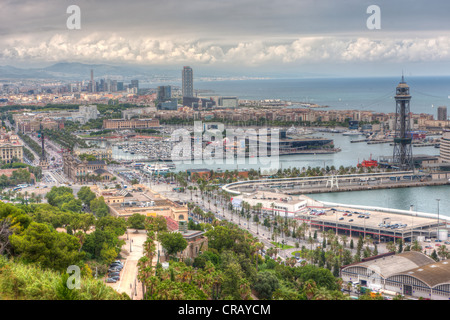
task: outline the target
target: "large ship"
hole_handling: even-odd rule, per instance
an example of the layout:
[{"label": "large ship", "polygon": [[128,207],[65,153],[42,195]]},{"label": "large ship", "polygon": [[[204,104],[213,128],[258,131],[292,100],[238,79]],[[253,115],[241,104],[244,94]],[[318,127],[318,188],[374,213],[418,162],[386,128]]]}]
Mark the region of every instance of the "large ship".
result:
[{"label": "large ship", "polygon": [[369,160],[363,160],[360,164],[358,159],[358,162],[357,167],[361,168],[361,167],[365,168],[378,167],[378,161],[376,160],[372,160],[370,155],[370,157]]}]

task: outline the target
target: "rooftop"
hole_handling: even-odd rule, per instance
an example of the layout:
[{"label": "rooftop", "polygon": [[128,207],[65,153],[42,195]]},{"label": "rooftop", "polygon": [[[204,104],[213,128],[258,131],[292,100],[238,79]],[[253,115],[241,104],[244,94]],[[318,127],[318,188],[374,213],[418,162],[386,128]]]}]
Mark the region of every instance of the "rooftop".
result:
[{"label": "rooftop", "polygon": [[392,255],[373,260],[363,262],[357,265],[364,266],[376,272],[385,278],[393,275],[399,273],[403,273],[409,270],[422,267],[429,264],[434,262],[434,260],[422,253],[414,251],[410,251],[399,254]]},{"label": "rooftop", "polygon": [[431,287],[433,287],[439,284],[448,283],[450,282],[450,260],[449,259],[438,262],[433,261],[430,263],[404,272],[398,273],[400,274],[413,276],[418,279],[422,281]]}]

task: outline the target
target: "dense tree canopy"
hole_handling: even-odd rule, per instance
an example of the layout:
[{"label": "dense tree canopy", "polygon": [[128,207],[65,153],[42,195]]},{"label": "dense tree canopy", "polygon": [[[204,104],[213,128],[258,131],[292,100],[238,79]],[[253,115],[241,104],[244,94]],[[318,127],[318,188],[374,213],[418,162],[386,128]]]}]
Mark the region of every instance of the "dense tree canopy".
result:
[{"label": "dense tree canopy", "polygon": [[50,268],[56,270],[66,270],[68,266],[78,264],[82,259],[85,253],[79,252],[80,246],[78,239],[74,236],[69,235],[63,232],[58,232],[55,230],[51,230],[47,224],[32,222],[21,234],[13,234],[10,238],[10,240],[15,252],[23,259],[28,262],[38,263],[44,268]]}]

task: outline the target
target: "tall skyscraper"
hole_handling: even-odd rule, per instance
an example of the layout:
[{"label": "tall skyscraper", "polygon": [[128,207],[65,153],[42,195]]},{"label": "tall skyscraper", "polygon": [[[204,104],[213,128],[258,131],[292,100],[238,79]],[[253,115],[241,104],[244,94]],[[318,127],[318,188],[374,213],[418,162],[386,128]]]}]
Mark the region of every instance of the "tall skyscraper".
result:
[{"label": "tall skyscraper", "polygon": [[131,80],[130,88],[134,88],[139,89],[139,80]]},{"label": "tall skyscraper", "polygon": [[444,121],[448,120],[447,119],[447,107],[445,106],[442,106],[438,107],[438,109],[437,120]]},{"label": "tall skyscraper", "polygon": [[163,102],[167,101],[171,99],[171,86],[158,86],[157,91],[157,99],[159,102]]},{"label": "tall skyscraper", "polygon": [[410,101],[411,97],[409,87],[404,80],[402,75],[402,80],[398,85],[396,89],[395,101],[396,101],[395,130],[394,144],[393,161],[394,165],[398,167],[401,170],[413,170],[412,146],[411,143],[412,142],[410,121]]},{"label": "tall skyscraper", "polygon": [[193,80],[193,69],[188,66],[184,66],[182,73],[182,96],[185,97],[194,97]]},{"label": "tall skyscraper", "polygon": [[94,72],[92,68],[91,71],[91,79],[89,85],[89,92],[96,92],[96,83],[94,81]]}]

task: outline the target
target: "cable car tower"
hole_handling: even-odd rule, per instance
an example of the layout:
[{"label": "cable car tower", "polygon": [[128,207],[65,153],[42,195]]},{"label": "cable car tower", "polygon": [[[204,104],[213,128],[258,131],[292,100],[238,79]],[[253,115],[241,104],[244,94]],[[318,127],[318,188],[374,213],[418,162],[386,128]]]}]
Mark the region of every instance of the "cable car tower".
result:
[{"label": "cable car tower", "polygon": [[399,170],[406,171],[413,170],[414,168],[412,154],[412,141],[410,121],[410,103],[411,95],[410,97],[409,87],[404,80],[404,76],[402,74],[402,79],[396,89],[396,94],[395,98],[396,102],[396,111],[394,127],[395,134],[394,139],[393,162],[394,166],[398,167]]}]

